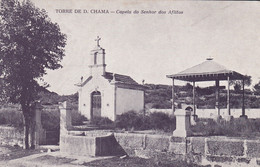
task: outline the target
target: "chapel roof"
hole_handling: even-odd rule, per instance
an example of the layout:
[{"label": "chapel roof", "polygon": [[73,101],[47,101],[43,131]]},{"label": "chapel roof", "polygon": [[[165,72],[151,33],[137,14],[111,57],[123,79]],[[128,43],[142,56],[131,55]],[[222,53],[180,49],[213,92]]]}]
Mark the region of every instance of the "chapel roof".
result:
[{"label": "chapel roof", "polygon": [[228,75],[232,81],[233,80],[242,79],[243,77],[243,75],[235,71],[228,69],[212,60],[212,58],[210,58],[200,64],[194,66],[178,73],[176,74],[171,75],[167,75],[168,78],[170,78],[187,81],[210,81],[218,79],[221,80],[227,80]]},{"label": "chapel roof", "polygon": [[117,82],[123,83],[126,84],[139,85],[136,81],[129,76],[115,73],[107,72],[106,71],[105,75],[103,75],[104,78],[109,80],[113,80],[113,79]]},{"label": "chapel roof", "polygon": [[[114,83],[118,85],[125,86],[123,87],[127,86],[129,88],[136,89],[140,89],[142,90],[146,88],[144,86],[139,84],[133,79],[129,76],[115,73],[109,72],[105,72],[105,75],[101,75],[110,82]],[[93,78],[92,76],[89,76],[85,81],[81,83],[75,84],[77,86],[81,86],[79,87],[83,86]],[[112,82],[113,81],[115,82]]]}]

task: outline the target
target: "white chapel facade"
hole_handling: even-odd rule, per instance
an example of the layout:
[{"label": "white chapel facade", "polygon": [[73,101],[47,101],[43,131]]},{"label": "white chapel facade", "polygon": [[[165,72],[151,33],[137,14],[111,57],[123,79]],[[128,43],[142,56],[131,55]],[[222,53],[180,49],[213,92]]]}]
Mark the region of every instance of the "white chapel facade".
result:
[{"label": "white chapel facade", "polygon": [[116,116],[128,111],[133,110],[138,112],[144,110],[144,87],[138,83],[129,76],[108,72],[106,71],[105,56],[105,49],[101,48],[99,44],[100,39],[99,36],[96,40],[98,45],[92,50],[90,54],[91,58],[91,62],[89,66],[90,70],[89,78],[81,81],[82,82],[76,85],[79,87],[78,93],[79,97],[78,104],[78,109],[81,114],[85,116],[90,120],[95,117],[107,117],[113,121],[116,119]]}]

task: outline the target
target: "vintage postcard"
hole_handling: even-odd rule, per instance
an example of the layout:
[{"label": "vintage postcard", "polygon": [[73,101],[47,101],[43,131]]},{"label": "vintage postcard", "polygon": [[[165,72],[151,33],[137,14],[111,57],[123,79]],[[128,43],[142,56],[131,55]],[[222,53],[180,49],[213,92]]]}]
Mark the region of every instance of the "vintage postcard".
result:
[{"label": "vintage postcard", "polygon": [[[1,57],[0,61],[3,83],[14,84],[12,93],[18,90],[30,90],[15,85],[12,79],[21,76],[12,74],[12,69],[24,59],[11,65],[2,65],[2,62],[7,62],[5,57],[11,53],[17,54],[21,45],[23,53],[32,53],[27,65],[36,66],[38,55],[56,56],[65,51],[59,64],[63,67],[58,69],[46,58],[43,67],[51,66],[41,78],[50,85],[37,93],[38,97],[28,102],[34,114],[30,125],[34,131],[30,133],[32,137],[26,138],[26,114],[23,103],[25,98],[17,98],[17,105],[12,101],[1,104],[0,113],[1,134],[3,141],[0,148],[0,165],[16,165],[22,163],[33,165],[90,166],[230,166],[260,166],[260,137],[260,110],[260,3],[256,1],[185,1],[155,0],[131,1],[117,0],[113,1],[73,0],[32,0],[28,6],[15,8],[10,1],[1,11],[15,10],[28,11],[32,8],[38,8],[49,17],[34,28],[33,23],[43,19],[38,15],[35,20],[37,9],[24,17],[19,16],[21,22],[29,18],[28,24],[17,28],[15,33],[8,30],[8,26],[18,26],[10,24],[4,12],[0,13],[2,32],[0,36]],[[39,151],[26,159],[11,160],[7,162],[6,157],[12,157],[12,148],[1,146],[6,144],[25,147],[29,140]],[[34,44],[51,43],[56,50],[50,50],[50,45],[43,49],[44,54],[33,55],[39,51],[26,46],[28,41],[34,40],[34,36],[27,35],[35,29],[40,30],[43,35]],[[25,127],[24,131],[17,131],[1,125]],[[19,45],[19,32],[24,32],[26,39]],[[50,21],[54,31],[46,32],[45,27]],[[25,84],[40,80],[41,73]],[[11,121],[9,109],[13,112],[12,117],[20,121]],[[31,74],[25,70],[21,75]],[[9,141],[10,135],[17,137]],[[15,40],[8,43],[6,38]],[[24,95],[18,91],[17,97]],[[14,97],[7,93],[10,100]],[[20,1],[21,5],[28,3]],[[45,37],[50,35],[51,40]]]}]

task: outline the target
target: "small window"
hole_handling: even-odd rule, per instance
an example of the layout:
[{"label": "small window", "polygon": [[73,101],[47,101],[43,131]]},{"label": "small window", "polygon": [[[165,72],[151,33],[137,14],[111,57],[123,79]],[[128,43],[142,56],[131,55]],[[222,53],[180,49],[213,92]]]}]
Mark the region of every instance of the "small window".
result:
[{"label": "small window", "polygon": [[97,53],[98,52],[94,53],[94,64],[97,64]]}]

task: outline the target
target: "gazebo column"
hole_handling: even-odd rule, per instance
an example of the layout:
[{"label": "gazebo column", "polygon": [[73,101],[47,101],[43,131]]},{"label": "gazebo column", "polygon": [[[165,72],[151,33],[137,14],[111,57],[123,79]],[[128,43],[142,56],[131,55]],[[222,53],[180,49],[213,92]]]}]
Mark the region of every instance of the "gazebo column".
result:
[{"label": "gazebo column", "polygon": [[172,78],[172,111],[174,116],[175,110],[175,104],[174,106],[175,100],[175,95],[174,97],[175,91],[174,78]]},{"label": "gazebo column", "polygon": [[230,78],[228,75],[227,80],[228,83],[227,88],[227,109],[228,115],[231,115],[230,110]]},{"label": "gazebo column", "polygon": [[216,80],[215,82],[216,88],[215,92],[216,98],[216,102],[215,106],[217,110],[218,114],[218,116],[220,116],[220,112],[219,103],[219,80]]},{"label": "gazebo column", "polygon": [[242,115],[239,117],[244,118],[248,118],[246,114],[245,116],[245,95],[244,82],[244,78],[243,76],[242,85],[243,94],[242,97]]},{"label": "gazebo column", "polygon": [[234,117],[231,116],[230,107],[230,76],[228,76],[227,79],[227,85],[228,83],[227,88],[227,114],[229,114],[225,116],[225,120],[228,121],[229,121]]},{"label": "gazebo column", "polygon": [[217,122],[221,117],[220,115],[219,100],[219,80],[216,80],[215,83],[215,88],[216,86],[215,91],[216,100],[215,103],[215,107],[217,111],[217,115],[215,119],[216,119]]},{"label": "gazebo column", "polygon": [[196,93],[195,90],[195,81],[193,81],[193,113],[191,119],[191,124],[194,125],[196,124],[197,118],[198,116],[196,114],[196,108],[195,93]]}]

